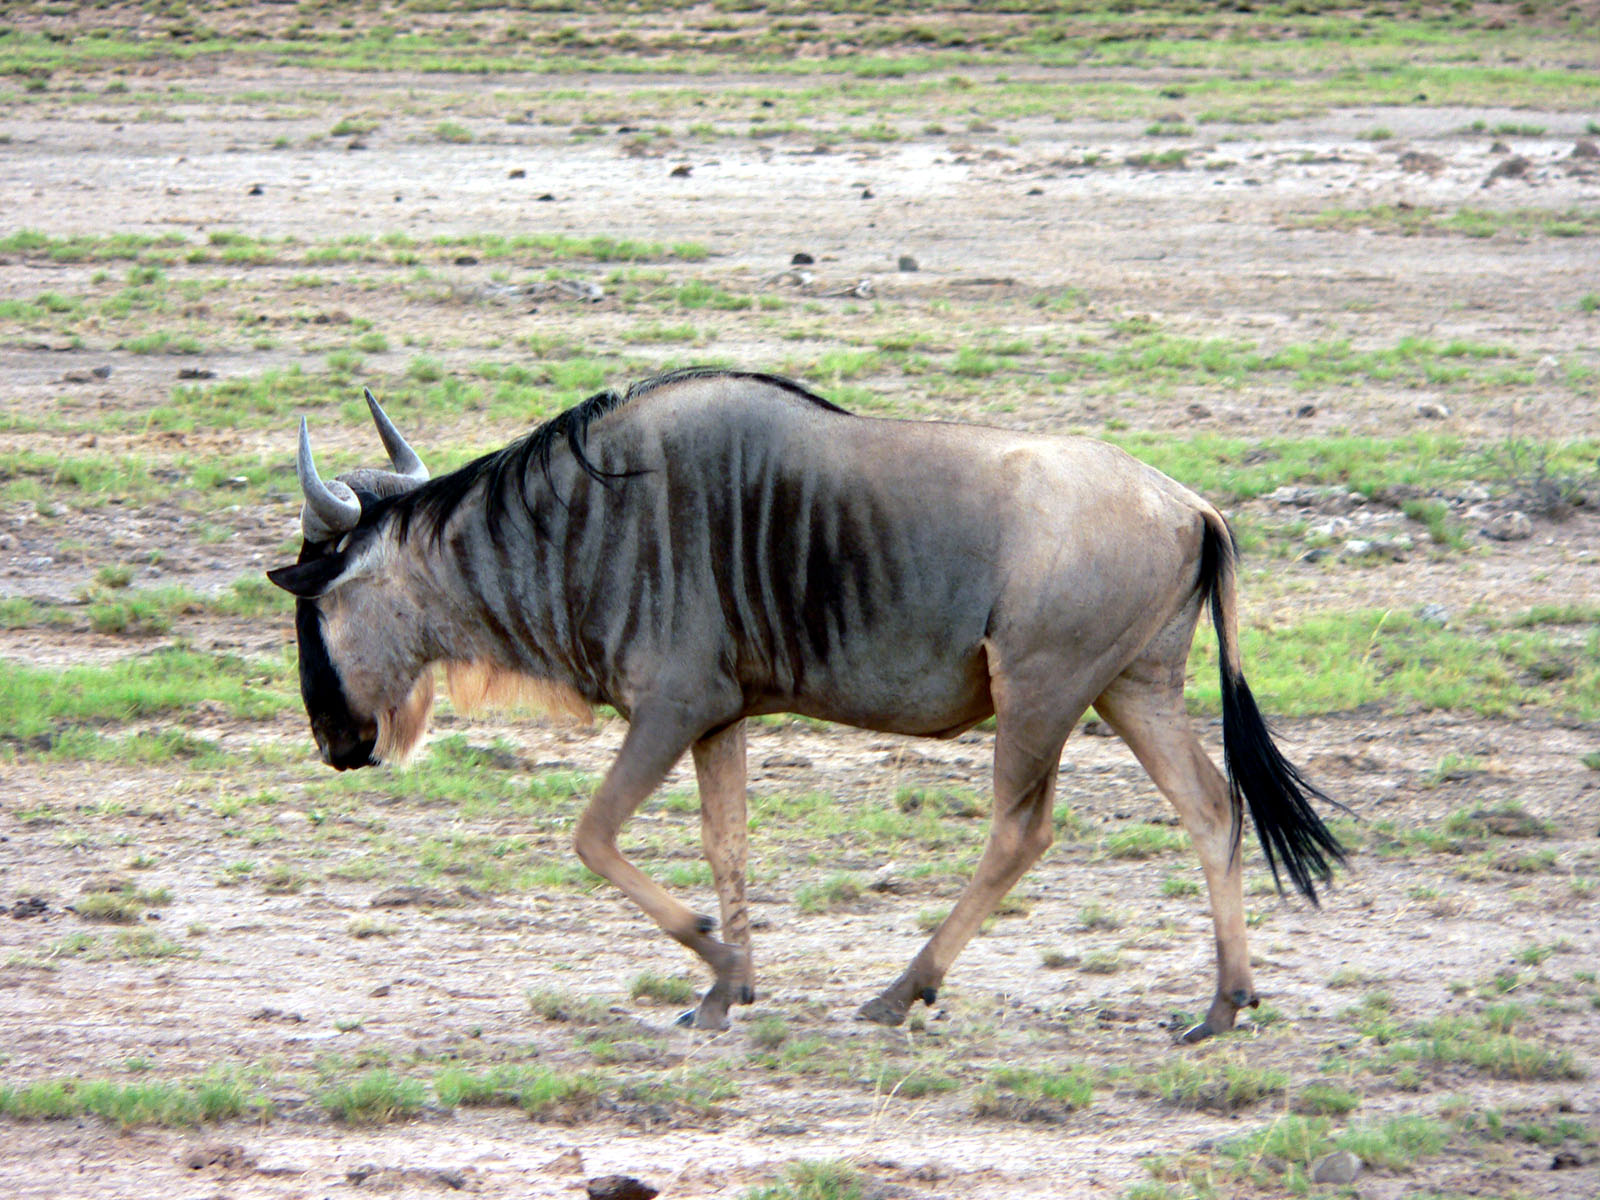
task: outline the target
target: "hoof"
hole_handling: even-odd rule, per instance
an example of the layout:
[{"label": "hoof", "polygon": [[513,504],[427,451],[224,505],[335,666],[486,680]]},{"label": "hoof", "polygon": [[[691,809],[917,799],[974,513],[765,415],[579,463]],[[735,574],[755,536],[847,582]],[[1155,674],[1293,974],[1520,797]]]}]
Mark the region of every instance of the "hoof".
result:
[{"label": "hoof", "polygon": [[701,1007],[683,1012],[673,1021],[676,1027],[716,1032],[725,1031],[730,1028],[730,1022],[725,1009],[718,1005],[708,1010],[703,1002]]},{"label": "hoof", "polygon": [[920,993],[920,998],[926,1007],[932,1007],[936,1004],[938,992],[936,988],[932,987],[924,987]]},{"label": "hoof", "polygon": [[695,914],[695,929],[698,934],[708,935],[717,929],[717,922],[715,918],[702,914]]},{"label": "hoof", "polygon": [[1177,1039],[1180,1044],[1194,1044],[1208,1039],[1216,1034],[1209,1021],[1203,1021],[1188,1029]]},{"label": "hoof", "polygon": [[899,1026],[906,1020],[906,1008],[904,1004],[896,1003],[881,995],[859,1007],[856,1014],[856,1019],[890,1027]]},{"label": "hoof", "polygon": [[755,990],[749,985],[742,985],[736,1003],[747,1005],[754,1004],[756,997]]}]

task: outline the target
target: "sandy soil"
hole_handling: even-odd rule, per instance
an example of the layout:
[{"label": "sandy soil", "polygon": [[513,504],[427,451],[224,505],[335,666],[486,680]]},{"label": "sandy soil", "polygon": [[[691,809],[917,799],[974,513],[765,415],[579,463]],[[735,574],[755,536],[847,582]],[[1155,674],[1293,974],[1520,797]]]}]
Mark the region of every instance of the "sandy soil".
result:
[{"label": "sandy soil", "polygon": [[[1216,169],[1081,168],[1082,155],[1149,149],[1132,123],[1015,122],[1002,138],[926,135],[865,149],[737,140],[633,158],[611,134],[575,144],[564,127],[498,124],[469,146],[423,140],[442,103],[488,106],[499,82],[240,75],[224,66],[212,75],[162,74],[207,99],[177,108],[184,121],[101,125],[88,104],[8,119],[0,186],[5,225],[68,232],[244,229],[271,237],[534,229],[713,245],[703,274],[750,288],[810,252],[817,295],[870,278],[876,295],[953,305],[974,294],[1078,286],[1105,311],[1146,312],[1176,330],[1284,342],[1339,336],[1374,345],[1408,333],[1503,342],[1537,355],[1595,354],[1594,329],[1573,307],[1600,267],[1592,239],[1401,238],[1293,227],[1287,218],[1334,203],[1576,207],[1600,200],[1600,176],[1571,169],[1581,116],[1488,110],[1356,111],[1214,134],[1202,154]],[[390,936],[355,939],[347,932],[391,881],[323,878],[290,895],[216,882],[247,851],[213,803],[229,781],[184,769],[26,760],[0,763],[0,900],[44,899],[45,912],[0,919],[0,1061],[7,1081],[115,1074],[136,1057],[177,1078],[216,1065],[268,1065],[279,1079],[303,1078],[322,1054],[373,1051],[480,1063],[530,1051],[555,1064],[585,1063],[572,1027],[530,1014],[523,991],[541,985],[606,999],[650,1069],[694,1067],[749,1047],[751,1016],[716,1038],[674,1030],[670,1010],[627,1001],[628,981],[644,969],[681,970],[681,955],[613,894],[560,892],[458,897],[460,906],[382,909]],[[1173,1109],[1117,1083],[1059,1124],[973,1120],[969,1091],[900,1099],[888,1074],[877,1088],[776,1072],[765,1082],[749,1073],[709,1118],[614,1107],[572,1125],[533,1122],[513,1109],[438,1111],[376,1129],[331,1123],[299,1085],[286,1087],[269,1122],[122,1133],[93,1120],[4,1125],[0,1167],[9,1195],[34,1197],[435,1195],[574,1196],[597,1174],[637,1174],[674,1196],[738,1196],[794,1159],[851,1159],[886,1197],[1116,1196],[1145,1177],[1144,1156],[1177,1153],[1281,1119],[1283,1099],[1231,1114]],[[1240,1055],[1315,1080],[1320,1059],[1353,1040],[1341,968],[1380,984],[1410,1021],[1471,1008],[1474,992],[1531,944],[1564,947],[1528,974],[1529,1019],[1545,1042],[1576,1055],[1585,1079],[1518,1084],[1445,1068],[1412,1093],[1373,1079],[1362,1119],[1426,1110],[1439,1098],[1597,1123],[1600,1013],[1555,985],[1595,965],[1600,928],[1593,896],[1569,885],[1596,872],[1596,729],[1569,722],[1364,713],[1285,724],[1286,745],[1367,823],[1430,829],[1452,811],[1514,801],[1551,825],[1549,871],[1461,873],[1454,855],[1362,852],[1321,909],[1253,897],[1258,985],[1285,1022],[1235,1039]],[[1018,889],[1027,906],[969,947],[923,1032],[857,1027],[850,1012],[914,953],[936,884],[864,898],[854,911],[802,914],[794,895],[806,879],[886,865],[845,845],[825,863],[755,862],[759,1004],[863,1063],[886,1045],[989,1063],[1062,1057],[1155,1069],[1172,1054],[1169,1019],[1209,994],[1212,947],[1203,899],[1162,896],[1161,876],[1190,862],[1108,860],[1092,838],[1062,842]],[[0,592],[58,601],[72,598],[103,562],[150,542],[169,547],[158,578],[211,590],[273,561],[294,523],[288,499],[217,514],[229,537],[182,545],[179,505],[4,516]],[[1469,558],[1367,566],[1272,594],[1287,606],[1587,603],[1598,593],[1595,520],[1585,517]],[[902,785],[986,787],[987,737],[931,745],[793,724],[756,730],[749,755],[756,792],[826,791],[848,806],[884,804]],[[109,349],[0,348],[6,403],[17,411],[154,402],[172,386],[172,362]],[[1270,389],[1210,398],[1202,419],[1171,403],[1131,409],[1136,428],[1210,427],[1253,435],[1412,429],[1418,397],[1374,389],[1327,402],[1308,424]],[[85,925],[65,906],[141,852],[138,886],[172,890],[152,930],[187,931],[199,955],[154,961],[38,957]],[[1550,1149],[1531,1146],[1360,1177],[1361,1197],[1402,1197],[1423,1186],[1469,1194],[1572,1198],[1600,1187],[1593,1147],[1577,1170],[1550,1172]],[[1090,736],[1069,746],[1061,793],[1089,828],[1172,819],[1120,742]],[[621,735],[615,722],[580,732],[512,722],[453,725],[477,745],[501,737],[533,769],[603,770]],[[579,316],[550,305],[447,313],[461,337],[575,330],[605,345],[629,318],[602,305]],[[51,667],[138,652],[150,642],[37,629],[0,636],[0,653]],[[298,718],[247,726],[198,713],[189,726],[224,746],[309,747]],[[293,630],[199,620],[181,631],[193,643],[275,655]],[[339,141],[302,145],[338,112],[388,104],[413,98],[356,153]],[[1513,118],[1548,130],[1514,142],[1530,171],[1486,186],[1500,153],[1464,126]],[[339,93],[301,118],[260,119],[229,97],[264,87]],[[0,289],[15,295],[71,289],[88,267],[0,261]],[[1595,414],[1554,388],[1535,416],[1549,437],[1593,435]],[[1042,969],[1041,951],[1119,951],[1116,974]],[[442,315],[353,287],[347,303],[401,325]],[[1452,413],[1445,428],[1470,437],[1499,430],[1506,415],[1491,397]],[[1014,423],[1062,429],[1082,421],[1086,399],[1016,412]],[[695,859],[694,818],[662,811],[642,823]],[[783,346],[754,333],[713,352],[760,366]],[[373,810],[393,827],[423,829],[439,814],[410,800]],[[1097,902],[1129,913],[1128,930],[1084,931],[1077,914]],[[302,775],[285,772],[283,826],[304,826]],[[227,433],[229,448],[286,448],[287,430]],[[204,357],[222,375],[262,368],[244,347]],[[104,361],[112,382],[64,388],[64,370]],[[1451,753],[1479,760],[1465,777],[1433,783],[1428,774]],[[0,448],[61,449],[57,434],[0,434]],[[509,431],[467,420],[447,432],[487,446]],[[1440,157],[1431,175],[1398,165],[1406,147]],[[161,455],[153,440],[107,435],[99,445]],[[364,429],[325,432],[330,454],[361,445]],[[296,832],[269,855],[310,852],[312,835]],[[567,853],[563,828],[539,829],[553,856]],[[683,80],[628,78],[627,89],[676,88]],[[487,272],[463,265],[452,282],[476,287]],[[827,320],[849,320],[845,301],[824,299]],[[1393,143],[1358,137],[1381,122]]]}]

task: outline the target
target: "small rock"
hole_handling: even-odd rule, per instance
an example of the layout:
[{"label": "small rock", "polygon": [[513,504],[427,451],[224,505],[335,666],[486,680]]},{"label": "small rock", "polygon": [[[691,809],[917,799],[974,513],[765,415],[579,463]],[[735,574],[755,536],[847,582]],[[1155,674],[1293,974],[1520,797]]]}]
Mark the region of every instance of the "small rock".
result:
[{"label": "small rock", "polygon": [[693,168],[688,164],[679,164],[672,169],[669,173],[671,177],[680,178],[686,178],[691,176]]},{"label": "small rock", "polygon": [[583,1168],[583,1161],[580,1151],[576,1148],[572,1148],[559,1155],[545,1164],[540,1168],[541,1172],[551,1174],[582,1173]]},{"label": "small rock", "polygon": [[373,897],[369,903],[374,908],[402,907],[412,905],[423,907],[453,907],[461,905],[460,899],[438,889],[417,885],[401,885],[386,890]]},{"label": "small rock", "polygon": [[1189,416],[1196,419],[1202,419],[1209,418],[1212,414],[1212,410],[1205,404],[1198,402],[1193,402],[1188,404],[1186,410]]},{"label": "small rock", "polygon": [[347,145],[347,151],[363,151],[367,149],[366,143],[357,138],[352,138]]},{"label": "small rock", "polygon": [[375,998],[387,996],[391,994],[392,990],[392,985],[386,983],[377,985],[370,990],[368,995]]},{"label": "small rock", "polygon": [[898,863],[892,861],[883,865],[876,870],[866,886],[869,891],[890,894],[899,894],[909,889],[909,883],[898,874]]},{"label": "small rock", "polygon": [[1038,187],[1034,187],[1029,189],[1026,195],[1031,196],[1040,196],[1044,195],[1044,190]]},{"label": "small rock", "polygon": [[537,202],[554,202],[557,198],[551,193],[545,193],[536,198]]},{"label": "small rock", "polygon": [[526,177],[526,170],[523,168],[513,168],[508,173],[508,179],[522,179]]},{"label": "small rock", "polygon": [[919,270],[918,262],[912,257],[908,255],[901,255],[898,259],[897,264],[898,270],[902,272],[915,272]]},{"label": "small rock", "polygon": [[453,261],[453,265],[460,266],[473,266],[478,264],[478,260],[475,256],[467,254],[456,255]]},{"label": "small rock", "polygon": [[1417,404],[1417,414],[1426,419],[1431,419],[1435,420],[1448,418],[1450,414],[1449,408],[1440,403],[1430,401]]},{"label": "small rock", "polygon": [[1574,145],[1571,157],[1575,159],[1600,159],[1600,149],[1595,142],[1585,139],[1579,139]]},{"label": "small rock", "polygon": [[1489,151],[1492,154],[1506,154],[1510,152],[1510,147],[1504,142],[1497,139],[1490,144]]},{"label": "small rock", "polygon": [[89,371],[76,369],[65,372],[61,377],[60,382],[66,383],[83,384],[92,382],[94,377]]},{"label": "small rock", "polygon": [[1473,483],[1467,483],[1458,486],[1454,497],[1464,504],[1476,504],[1488,501],[1491,495],[1488,489],[1481,484]]},{"label": "small rock", "polygon": [[870,188],[864,188],[860,194],[860,198],[864,200],[873,198],[874,194]]},{"label": "small rock", "polygon": [[1443,605],[1436,603],[1428,603],[1421,606],[1417,611],[1417,619],[1427,625],[1438,627],[1444,627],[1448,625],[1450,620],[1450,611]]},{"label": "small rock", "polygon": [[49,907],[43,897],[33,896],[23,900],[17,901],[8,912],[13,919],[23,919],[45,914]]},{"label": "small rock", "polygon": [[193,1148],[183,1156],[184,1165],[193,1170],[199,1170],[209,1166],[217,1166],[226,1170],[253,1168],[257,1162],[240,1144],[213,1142]]},{"label": "small rock", "polygon": [[258,184],[253,184],[247,193],[250,196],[259,196],[264,195],[264,189],[262,185]]},{"label": "small rock", "polygon": [[1308,402],[1299,406],[1295,411],[1294,415],[1298,418],[1305,419],[1315,416],[1318,410],[1316,404]]},{"label": "small rock", "polygon": [[1436,175],[1442,171],[1445,165],[1443,159],[1436,154],[1412,150],[1407,150],[1399,155],[1398,164],[1403,171]]},{"label": "small rock", "polygon": [[109,365],[100,365],[91,369],[90,374],[94,377],[101,380],[109,379],[114,369]]},{"label": "small rock", "polygon": [[1356,1177],[1362,1168],[1362,1162],[1355,1154],[1347,1150],[1338,1150],[1319,1159],[1312,1167],[1312,1181],[1318,1183],[1329,1183],[1339,1185],[1350,1184]]},{"label": "small rock", "polygon": [[590,1200],[650,1200],[658,1194],[659,1189],[634,1177],[622,1175],[610,1175],[591,1179],[586,1183],[587,1194]]},{"label": "small rock", "polygon": [[1518,509],[1495,516],[1483,529],[1484,536],[1499,541],[1515,541],[1526,540],[1532,536],[1533,528],[1531,519]]},{"label": "small rock", "polygon": [[1346,541],[1339,551],[1339,557],[1343,559],[1354,559],[1370,556],[1376,549],[1376,543],[1367,539],[1351,539]]},{"label": "small rock", "polygon": [[1583,1159],[1577,1152],[1570,1150],[1561,1150],[1554,1155],[1550,1166],[1550,1170],[1559,1170],[1576,1168],[1583,1166]]},{"label": "small rock", "polygon": [[189,367],[179,368],[177,375],[178,380],[202,380],[214,378],[216,373],[208,368]]},{"label": "small rock", "polygon": [[1332,541],[1342,537],[1353,529],[1353,522],[1348,518],[1336,516],[1309,526],[1306,531],[1308,537],[1323,541]]},{"label": "small rock", "polygon": [[1485,178],[1482,186],[1488,186],[1498,179],[1519,179],[1527,177],[1532,165],[1528,159],[1520,155],[1512,155],[1496,165]]},{"label": "small rock", "polygon": [[793,1121],[778,1121],[764,1124],[758,1128],[758,1133],[768,1136],[798,1136],[809,1132],[809,1127],[801,1122]]},{"label": "small rock", "polygon": [[795,252],[791,258],[791,266],[813,265],[815,261],[814,257],[810,254],[805,252]]}]

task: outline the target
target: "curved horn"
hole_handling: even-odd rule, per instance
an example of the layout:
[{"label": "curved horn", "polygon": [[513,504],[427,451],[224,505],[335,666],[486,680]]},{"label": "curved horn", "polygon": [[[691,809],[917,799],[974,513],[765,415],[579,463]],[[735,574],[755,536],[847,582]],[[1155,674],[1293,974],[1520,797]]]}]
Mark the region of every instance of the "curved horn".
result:
[{"label": "curved horn", "polygon": [[419,457],[404,439],[382,409],[369,387],[364,389],[364,394],[386,451],[396,472],[407,479],[419,484],[429,479],[429,472]]},{"label": "curved horn", "polygon": [[356,528],[361,515],[360,502],[350,488],[338,480],[326,484],[321,480],[314,465],[306,420],[302,416],[300,426],[297,473],[305,498],[302,514],[303,533],[308,541],[324,541],[335,535]]}]

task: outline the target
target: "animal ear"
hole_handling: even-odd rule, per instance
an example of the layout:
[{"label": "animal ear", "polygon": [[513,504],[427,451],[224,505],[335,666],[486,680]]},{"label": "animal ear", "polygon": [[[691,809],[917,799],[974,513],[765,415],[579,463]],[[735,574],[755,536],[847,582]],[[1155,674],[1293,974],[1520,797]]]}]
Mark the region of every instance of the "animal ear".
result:
[{"label": "animal ear", "polygon": [[272,583],[297,597],[305,599],[315,599],[325,594],[344,571],[347,564],[343,555],[331,555],[268,571],[267,576]]}]

